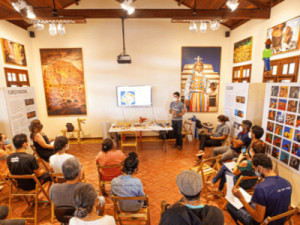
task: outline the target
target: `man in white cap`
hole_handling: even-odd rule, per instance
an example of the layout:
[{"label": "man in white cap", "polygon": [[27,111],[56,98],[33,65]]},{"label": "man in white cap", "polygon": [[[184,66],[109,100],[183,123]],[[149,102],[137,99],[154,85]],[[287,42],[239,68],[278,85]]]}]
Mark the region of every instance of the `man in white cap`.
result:
[{"label": "man in white cap", "polygon": [[[214,206],[205,205],[201,204],[200,198],[200,194],[203,186],[202,179],[201,175],[192,170],[188,170],[180,173],[177,177],[177,185],[180,191],[183,196],[180,201],[171,206],[165,211],[163,212],[159,225],[206,225],[212,224],[217,225],[224,225],[224,218],[223,214],[221,210]],[[162,207],[164,211],[165,207],[165,201],[162,201]]]}]

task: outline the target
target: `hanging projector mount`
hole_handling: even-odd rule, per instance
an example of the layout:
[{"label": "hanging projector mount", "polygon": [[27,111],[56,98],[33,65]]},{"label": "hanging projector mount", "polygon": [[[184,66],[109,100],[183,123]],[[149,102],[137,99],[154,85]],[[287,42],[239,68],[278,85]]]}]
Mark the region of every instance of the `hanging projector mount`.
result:
[{"label": "hanging projector mount", "polygon": [[124,23],[124,17],[122,17],[122,29],[123,45],[123,52],[119,55],[117,57],[117,62],[120,64],[130,64],[131,62],[131,58],[130,56],[126,54],[125,42],[125,38]]}]

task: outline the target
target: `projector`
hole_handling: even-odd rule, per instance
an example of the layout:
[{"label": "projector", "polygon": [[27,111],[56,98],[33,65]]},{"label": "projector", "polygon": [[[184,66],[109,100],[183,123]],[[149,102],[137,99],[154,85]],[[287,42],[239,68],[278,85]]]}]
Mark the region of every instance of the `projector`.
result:
[{"label": "projector", "polygon": [[130,64],[131,62],[131,57],[125,53],[121,53],[117,58],[117,62],[120,64]]}]

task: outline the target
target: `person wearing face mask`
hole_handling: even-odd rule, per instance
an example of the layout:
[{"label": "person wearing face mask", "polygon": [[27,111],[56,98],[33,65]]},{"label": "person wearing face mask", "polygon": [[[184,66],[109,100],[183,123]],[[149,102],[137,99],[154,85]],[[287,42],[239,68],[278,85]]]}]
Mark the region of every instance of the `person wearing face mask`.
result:
[{"label": "person wearing face mask", "polygon": [[43,126],[40,121],[41,120],[36,119],[32,121],[30,125],[30,133],[31,131],[30,137],[33,141],[34,146],[38,154],[41,158],[47,162],[49,162],[50,155],[51,156],[55,154],[54,150],[54,146],[49,143],[55,139],[49,140],[48,137],[43,133],[42,128],[43,130]]},{"label": "person wearing face mask", "polygon": [[[12,175],[30,175],[35,174],[38,178],[41,184],[43,184],[46,182],[51,181],[49,174],[45,172],[45,170],[39,168],[36,158],[32,155],[26,153],[26,149],[27,149],[29,145],[29,141],[27,136],[25,135],[27,134],[18,134],[13,137],[13,143],[16,149],[16,152],[11,154],[7,159],[7,163],[9,170]],[[34,190],[35,188],[35,181],[31,179],[19,179],[17,180],[18,184],[18,187],[24,190]]]},{"label": "person wearing face mask", "polygon": [[[217,175],[210,181],[213,185],[220,181],[218,191],[223,191],[224,185],[226,182],[226,175],[234,176],[234,183],[236,183],[240,177],[241,176],[254,176],[256,175],[252,165],[252,161],[251,161],[255,154],[257,154],[261,153],[265,154],[266,151],[266,147],[265,143],[261,142],[255,142],[250,149],[247,154],[240,154],[235,166],[233,170],[229,170],[227,166],[223,164]],[[242,180],[239,186],[243,188],[244,189],[249,189],[253,187],[256,183],[258,179],[253,179],[249,180]]]},{"label": "person wearing face mask", "polygon": [[54,172],[55,173],[62,173],[62,166],[65,160],[69,159],[70,158],[74,158],[74,156],[70,154],[67,153],[67,152],[69,148],[68,140],[67,138],[63,136],[60,136],[55,139],[54,146],[55,155],[52,155],[49,160],[50,164],[50,166]]},{"label": "person wearing face mask", "polygon": [[[231,140],[231,144],[230,146],[218,147],[213,149],[212,153],[212,157],[214,157],[220,154],[222,154],[222,155],[219,161],[220,164],[223,164],[225,161],[233,159],[234,157],[238,157],[244,145],[247,149],[251,142],[251,138],[249,138],[249,132],[252,125],[252,122],[248,120],[243,120],[241,126],[242,131],[238,133],[238,135]],[[212,165],[214,165],[214,161]]]},{"label": "person wearing face mask", "polygon": [[[12,152],[12,145],[11,145],[9,140],[4,134],[0,133],[0,175],[6,175],[8,172],[7,162],[7,158]],[[3,188],[3,186],[0,186],[0,190],[4,189]]]},{"label": "person wearing face mask", "polygon": [[[275,216],[287,212],[291,206],[291,201],[292,187],[290,183],[286,180],[278,176],[272,169],[272,161],[267,155],[263,154],[255,154],[252,160],[253,166],[258,176],[264,177],[263,181],[255,186],[254,192],[250,203],[247,202],[244,197],[241,193],[240,190],[234,187],[232,190],[233,195],[238,198],[244,207],[238,210],[231,203],[227,204],[228,211],[237,224],[238,219],[242,224],[249,225],[259,224],[263,222],[265,218]],[[270,223],[270,225],[284,225],[286,218],[283,218]]]},{"label": "person wearing face mask", "polygon": [[262,127],[255,125],[252,127],[251,126],[250,132],[248,134],[249,138],[251,138],[251,143],[248,148],[247,151],[248,153],[248,151],[255,142],[263,142],[260,140],[264,133],[264,129]]},{"label": "person wearing face mask", "polygon": [[173,95],[174,99],[170,104],[169,113],[172,114],[172,125],[175,138],[176,138],[176,142],[173,148],[178,148],[181,152],[183,143],[182,142],[182,117],[185,113],[185,107],[183,103],[179,100],[180,95],[179,92],[174,92]]},{"label": "person wearing face mask", "polygon": [[198,154],[195,156],[199,156],[198,157],[204,154],[203,150],[204,150],[205,147],[220,146],[221,146],[228,136],[230,132],[230,129],[228,125],[226,125],[226,122],[230,120],[229,119],[228,117],[223,115],[219,115],[217,119],[218,119],[218,124],[214,133],[212,134],[203,134],[199,135],[200,144],[199,149],[200,150]]}]

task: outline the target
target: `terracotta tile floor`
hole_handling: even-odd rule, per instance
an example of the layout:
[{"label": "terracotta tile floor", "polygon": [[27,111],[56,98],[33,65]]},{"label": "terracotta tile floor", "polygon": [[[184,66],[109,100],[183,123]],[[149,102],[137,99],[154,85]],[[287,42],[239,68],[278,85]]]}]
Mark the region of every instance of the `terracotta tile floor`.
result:
[{"label": "terracotta tile floor", "polygon": [[[159,223],[160,217],[160,201],[165,200],[168,202],[173,203],[181,197],[176,184],[176,177],[181,171],[186,170],[193,166],[195,158],[194,156],[198,148],[198,141],[184,144],[184,150],[180,152],[176,149],[171,149],[171,142],[167,146],[167,152],[165,153],[162,148],[162,144],[158,142],[145,142],[140,145],[139,156],[140,162],[138,174],[136,176],[140,178],[144,186],[145,193],[149,195],[150,203],[151,224],[156,225]],[[79,158],[85,170],[87,182],[92,183],[98,190],[98,176],[94,160],[96,155],[101,148],[101,144],[94,141],[92,144],[85,143],[80,145],[76,144],[71,145],[69,152]],[[40,206],[39,213],[39,224],[50,224],[50,208],[48,205]],[[16,215],[21,215],[25,208],[23,201],[17,199],[14,200],[13,213]],[[6,187],[1,192],[0,199],[1,205],[4,204],[8,205],[8,188]],[[209,204],[221,207],[223,199],[217,199],[211,196]],[[223,211],[225,218],[225,225],[235,224],[227,212],[228,211]],[[112,215],[113,211],[110,205],[106,205],[106,214]],[[299,224],[300,216],[294,219],[295,224]],[[111,204],[111,200],[106,197],[106,203]],[[124,152],[126,153],[130,152],[130,148]],[[56,220],[55,224],[59,224]]]}]

